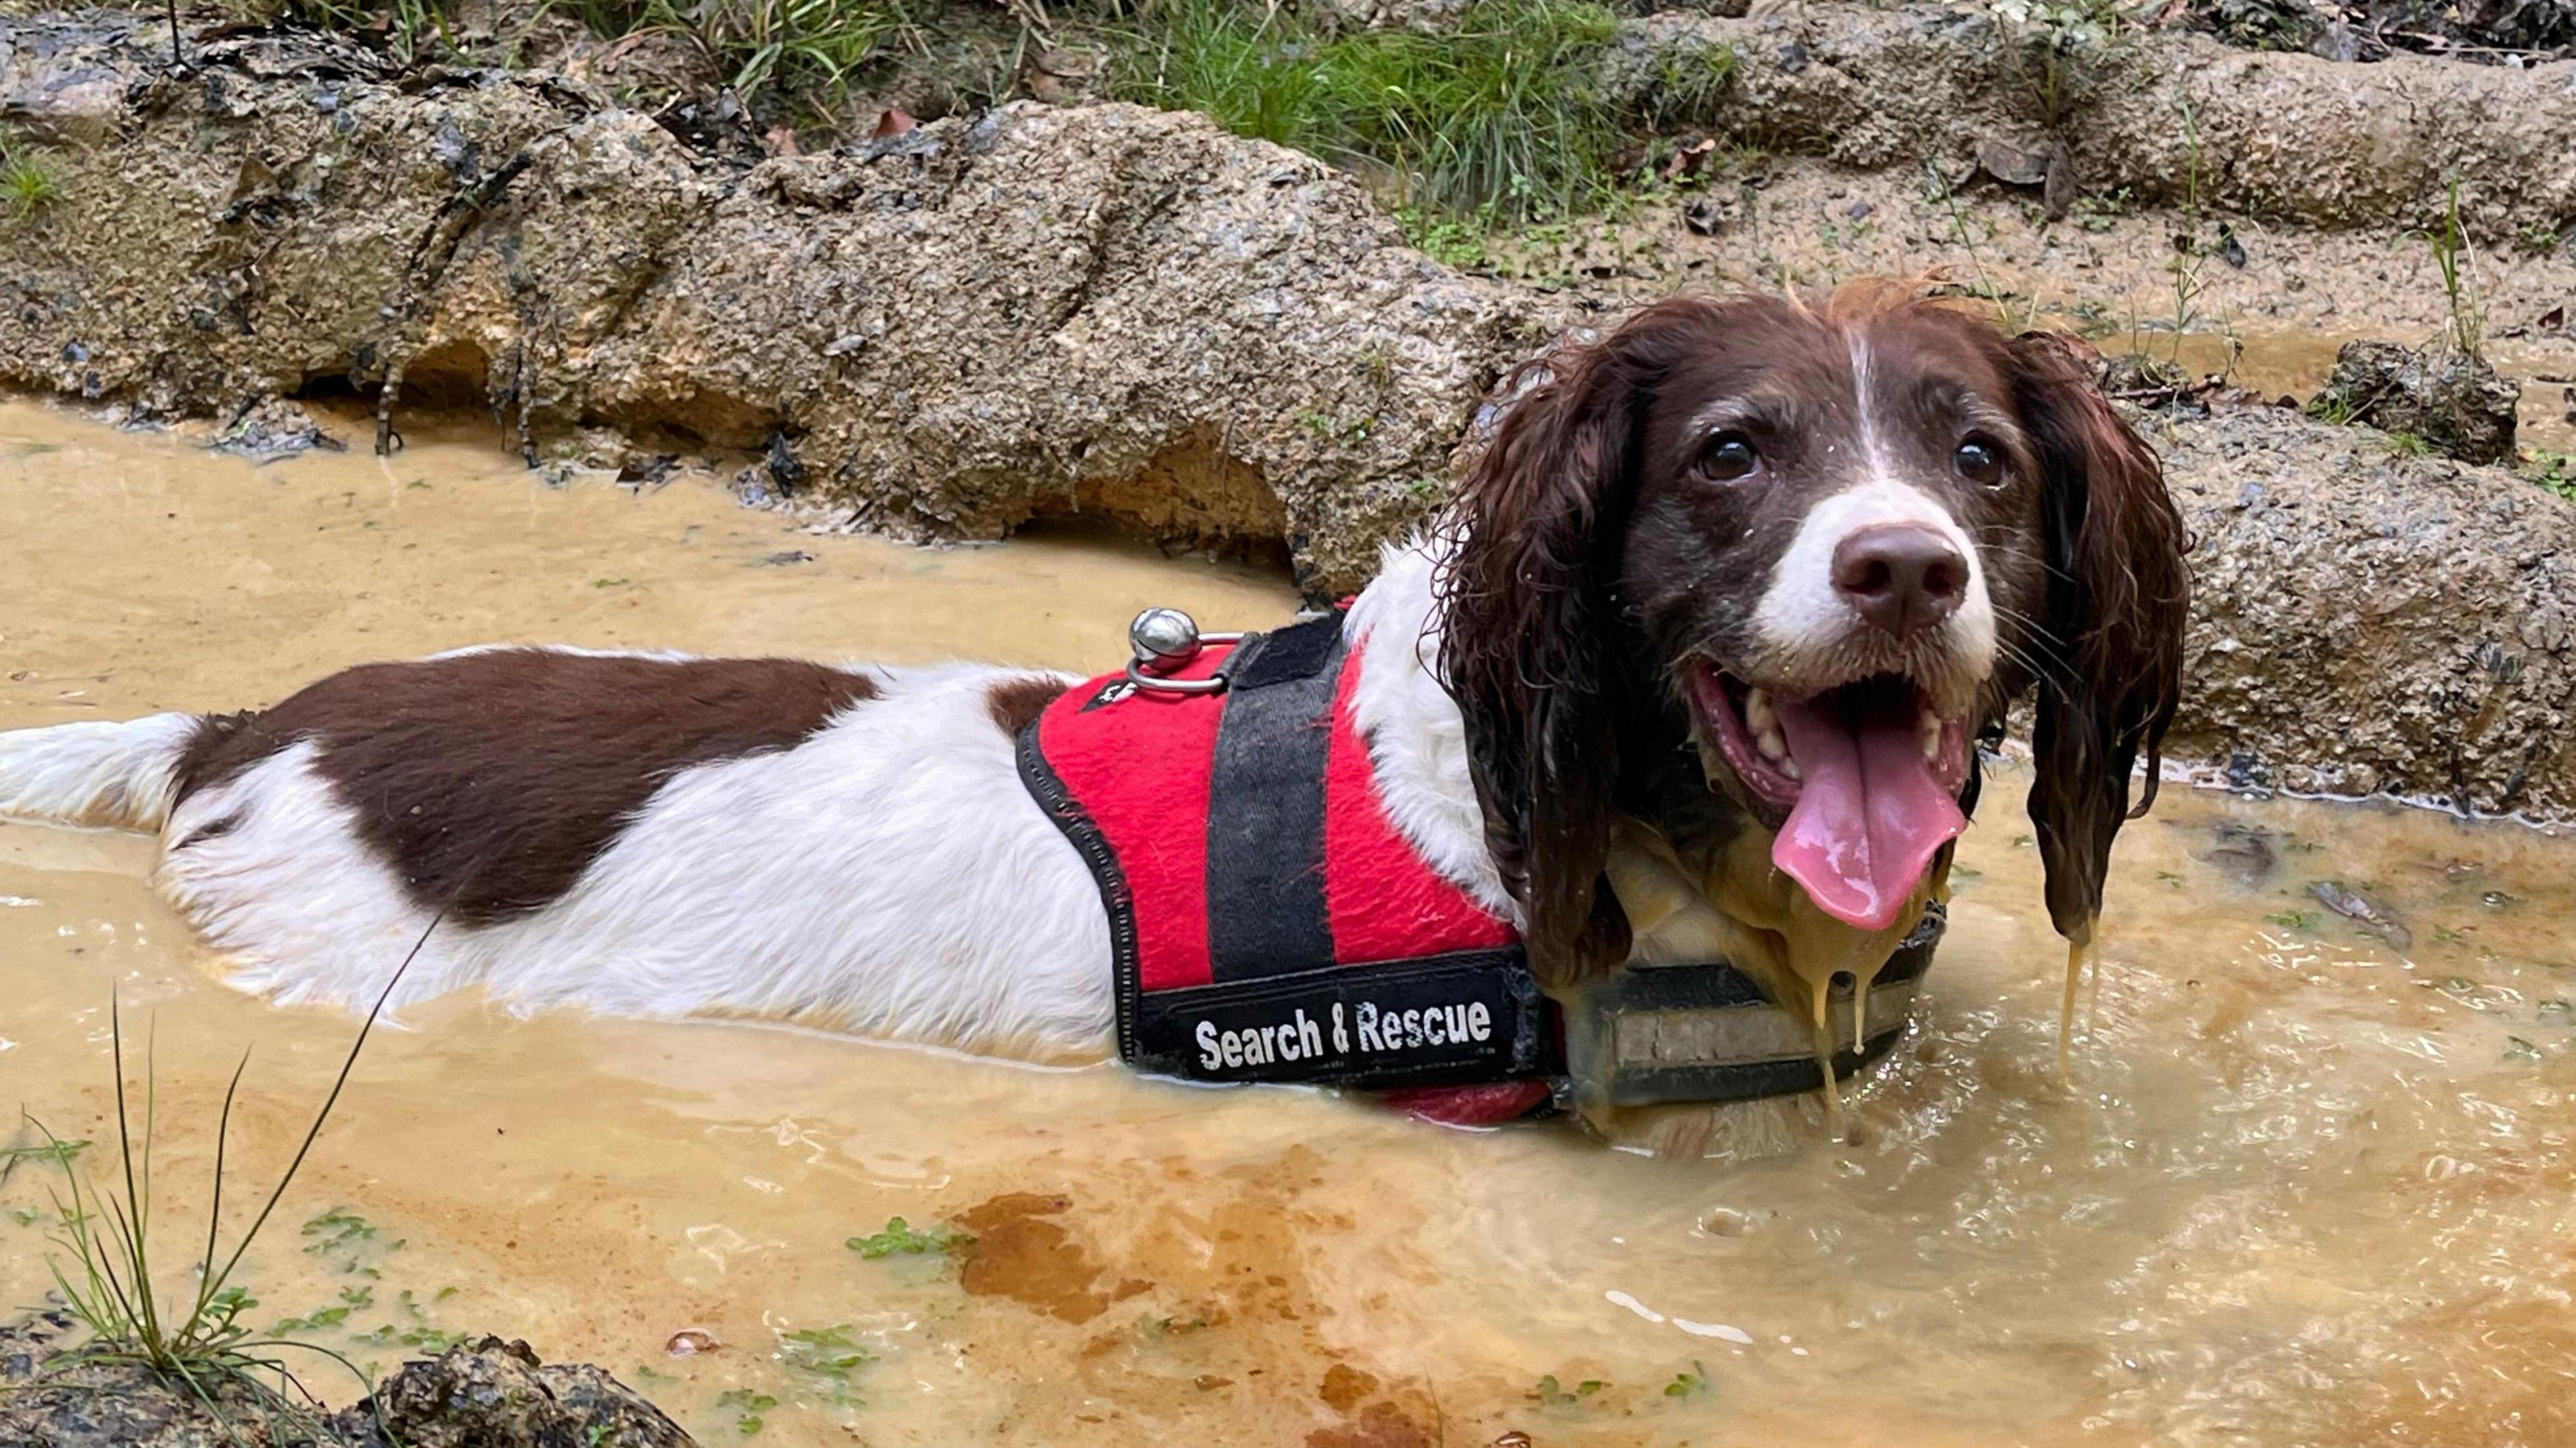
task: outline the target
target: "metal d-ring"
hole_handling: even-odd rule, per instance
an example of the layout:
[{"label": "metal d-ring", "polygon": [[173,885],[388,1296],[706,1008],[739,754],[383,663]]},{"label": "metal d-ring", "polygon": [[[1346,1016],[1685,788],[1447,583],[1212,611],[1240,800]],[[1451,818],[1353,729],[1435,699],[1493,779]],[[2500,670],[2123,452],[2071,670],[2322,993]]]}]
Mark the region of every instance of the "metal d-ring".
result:
[{"label": "metal d-ring", "polygon": [[1125,675],[1139,690],[1186,695],[1208,695],[1224,691],[1230,682],[1222,669],[1209,678],[1185,680],[1163,676],[1190,663],[1208,644],[1237,644],[1246,636],[1240,632],[1202,634],[1191,617],[1177,608],[1146,608],[1131,623],[1130,633],[1132,656]]}]

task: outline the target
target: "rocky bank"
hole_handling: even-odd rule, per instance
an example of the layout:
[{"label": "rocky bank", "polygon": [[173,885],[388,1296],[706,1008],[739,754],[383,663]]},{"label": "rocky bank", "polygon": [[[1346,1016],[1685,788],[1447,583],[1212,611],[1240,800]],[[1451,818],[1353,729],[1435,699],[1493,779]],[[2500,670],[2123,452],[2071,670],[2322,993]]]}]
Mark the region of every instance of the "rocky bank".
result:
[{"label": "rocky bank", "polygon": [[0,1329],[0,1443],[38,1448],[569,1448],[693,1448],[694,1440],[644,1399],[596,1367],[542,1364],[526,1345],[488,1337],[453,1347],[437,1357],[405,1363],[358,1401],[333,1413],[276,1395],[273,1380],[212,1376],[199,1395],[137,1366],[59,1355],[55,1343],[72,1329],[67,1316],[41,1312]]},{"label": "rocky bank", "polygon": [[[1009,104],[825,154],[738,161],[559,75],[434,67],[398,73],[373,53],[305,33],[243,32],[196,40],[174,70],[158,21],[112,16],[0,20],[0,135],[64,157],[63,200],[0,238],[0,383],[169,413],[228,413],[263,397],[352,389],[379,397],[393,435],[410,407],[483,403],[530,453],[732,449],[758,456],[764,486],[904,538],[989,539],[1045,514],[1104,511],[1171,542],[1283,548],[1313,594],[1364,582],[1378,546],[1437,507],[1494,380],[1585,312],[1576,300],[1455,273],[1414,252],[1360,186],[1305,155],[1228,136],[1200,117],[1114,105]],[[2198,537],[2189,699],[2175,744],[2245,783],[2334,792],[2400,791],[2474,809],[2576,819],[2576,763],[2562,732],[2576,677],[2570,506],[2504,471],[2400,456],[2375,434],[2262,408],[2158,425],[2173,485]],[[2078,167],[2151,190],[2170,184],[2179,154],[2143,139],[2188,91],[2215,197],[2319,224],[2420,214],[2442,166],[2483,160],[2527,168],[2527,183],[2478,201],[2481,227],[2576,217],[2576,154],[2524,126],[2576,127],[2558,99],[2506,118],[2446,112],[2393,140],[2351,131],[2351,175],[2302,159],[2312,128],[2263,117],[2265,90],[2327,61],[2227,54],[2200,37],[2165,37],[2196,69],[2124,80],[2059,122]],[[1965,31],[1922,12],[1815,7],[1799,25],[1661,15],[1631,33],[1739,47],[1742,124],[1791,129],[1858,166],[1974,147],[1998,113],[1926,91]],[[2320,87],[2339,115],[2424,115],[2433,62],[2399,59]],[[2489,84],[2568,87],[2575,69],[2456,68]],[[2000,85],[1960,59],[1954,85]]]}]

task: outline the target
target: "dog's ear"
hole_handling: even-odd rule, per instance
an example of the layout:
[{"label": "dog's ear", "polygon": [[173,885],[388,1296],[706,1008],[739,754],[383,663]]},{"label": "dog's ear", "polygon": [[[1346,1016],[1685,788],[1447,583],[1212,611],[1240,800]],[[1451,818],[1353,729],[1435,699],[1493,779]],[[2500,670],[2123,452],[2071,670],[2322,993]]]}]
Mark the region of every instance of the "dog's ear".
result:
[{"label": "dog's ear", "polygon": [[1525,915],[1523,934],[1534,972],[1548,985],[1565,984],[1619,965],[1630,947],[1628,924],[1601,876],[1616,825],[1618,660],[1609,648],[1620,547],[1634,493],[1639,422],[1662,377],[1714,311],[1707,301],[1681,301],[1652,307],[1600,341],[1524,364],[1502,386],[1513,400],[1443,522],[1451,550],[1440,577],[1440,677],[1460,707],[1490,854]]},{"label": "dog's ear", "polygon": [[[2052,334],[2028,334],[2011,343],[2018,404],[2037,451],[2043,475],[2047,589],[2034,739],[2036,776],[2028,807],[2044,862],[2046,902],[2056,931],[2078,945],[2090,942],[2115,834],[2126,820],[2143,815],[2157,794],[2161,743],[2179,703],[2189,584],[2186,531],[2165,487],[2157,454],[2115,413],[2078,346]],[[2131,810],[2132,770],[2142,754],[2147,764],[2142,792]]]}]

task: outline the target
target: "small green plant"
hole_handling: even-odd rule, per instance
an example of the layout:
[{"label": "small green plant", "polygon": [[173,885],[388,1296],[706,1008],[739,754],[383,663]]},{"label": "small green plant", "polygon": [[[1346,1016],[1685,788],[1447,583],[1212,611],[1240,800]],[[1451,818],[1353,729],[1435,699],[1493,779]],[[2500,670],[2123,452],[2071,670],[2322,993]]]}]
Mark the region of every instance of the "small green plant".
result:
[{"label": "small green plant", "polygon": [[2135,201],[2130,188],[2123,186],[2104,194],[2087,194],[2076,197],[2069,210],[2079,229],[2098,233],[2110,230],[2115,223],[2134,209]]},{"label": "small green plant", "polygon": [[2178,366],[2183,336],[2191,330],[2208,254],[2200,239],[2200,146],[2195,113],[2186,98],[2179,108],[2185,144],[2185,194],[2181,215],[2183,230],[2176,235],[2170,269],[2174,298],[2170,361]]},{"label": "small green plant", "polygon": [[1346,424],[1330,414],[1314,409],[1304,409],[1297,416],[1301,428],[1318,441],[1328,443],[1364,443],[1379,421],[1374,416],[1363,416]]},{"label": "small green plant", "polygon": [[1460,269],[1482,268],[1489,265],[1488,233],[1484,229],[1465,221],[1435,216],[1418,207],[1400,208],[1397,215],[1410,245],[1441,264]]},{"label": "small green plant", "polygon": [[1664,1387],[1662,1395],[1673,1398],[1684,1398],[1706,1393],[1711,1387],[1710,1375],[1703,1362],[1694,1360],[1691,1371],[1677,1373],[1673,1381]]},{"label": "small green plant", "polygon": [[2287,929],[2305,933],[2314,933],[2321,919],[2316,912],[2300,910],[2266,914],[2264,920]]},{"label": "small green plant", "polygon": [[2475,277],[2474,258],[2461,221],[2459,180],[2455,176],[2448,185],[2442,228],[2426,234],[2437,267],[2442,277],[2451,323],[2448,336],[2460,353],[2474,360],[2481,358],[2488,309]]},{"label": "small green plant", "polygon": [[2531,449],[2524,453],[2516,468],[2517,473],[2526,480],[2570,501],[2576,501],[2576,456],[2544,449]]},{"label": "small green plant", "polygon": [[[1990,13],[2006,37],[2024,42],[2008,50],[2024,84],[2029,89],[2043,124],[2053,129],[2063,121],[2071,105],[2077,66],[2108,51],[2125,33],[2126,15],[2116,0],[1991,0]],[[2038,49],[2040,62],[2035,72],[2022,62],[2025,45]]]},{"label": "small green plant", "polygon": [[[284,16],[318,29],[357,33],[378,38],[397,60],[407,65],[424,58],[435,47],[453,41],[450,12],[455,8],[454,0],[283,0],[283,4],[254,0],[242,8],[262,21]],[[179,45],[174,24],[172,39],[174,53]]]},{"label": "small green plant", "polygon": [[1574,1406],[1607,1388],[1609,1384],[1602,1380],[1583,1380],[1575,1384],[1571,1391],[1563,1387],[1555,1375],[1551,1374],[1541,1378],[1530,1396],[1545,1406],[1554,1407]]},{"label": "small green plant", "polygon": [[844,1245],[869,1261],[895,1255],[949,1254],[971,1245],[974,1239],[971,1235],[941,1224],[932,1224],[920,1229],[911,1228],[902,1216],[889,1218],[884,1230],[871,1235],[849,1237]]},{"label": "small green plant", "polygon": [[2432,455],[2436,450],[2429,441],[2417,434],[2401,430],[2384,433],[2384,445],[2392,456],[2404,458],[2418,458]]},{"label": "small green plant", "polygon": [[849,1337],[849,1324],[838,1324],[827,1327],[780,1332],[778,1359],[789,1370],[805,1377],[835,1405],[860,1406],[851,1378],[853,1373],[873,1358]]},{"label": "small green plant", "polygon": [[2517,1036],[2508,1036],[2508,1046],[2504,1054],[2504,1060],[2520,1062],[2536,1062],[2542,1059],[2542,1053],[2537,1045],[2531,1041]]},{"label": "small green plant", "polygon": [[1977,282],[1972,292],[1995,309],[1998,325],[2008,332],[2026,330],[2035,322],[2038,306],[2036,295],[2030,297],[2018,316],[2007,295],[1988,273],[1968,218],[1959,203],[1954,187],[1936,163],[1926,160],[1925,168],[1929,192],[1943,203],[1951,223],[1954,238],[1967,256]]},{"label": "small green plant", "polygon": [[[152,1152],[157,1124],[155,1054],[147,1040],[140,1131],[135,1129],[123,1051],[121,1006],[111,998],[111,1058],[115,1072],[119,1190],[100,1187],[71,1164],[77,1145],[34,1122],[65,1171],[69,1196],[53,1196],[58,1243],[72,1258],[46,1257],[59,1294],[90,1336],[52,1361],[65,1368],[88,1362],[140,1366],[181,1387],[230,1429],[224,1404],[246,1397],[271,1422],[270,1440],[280,1441],[273,1420],[281,1416],[310,1430],[310,1406],[285,1397],[284,1386],[301,1387],[277,1353],[298,1348],[337,1362],[365,1383],[367,1375],[336,1351],[255,1331],[240,1320],[258,1301],[230,1279],[289,1189],[328,1120],[388,999],[446,912],[439,911],[392,975],[364,1020],[294,1155],[228,1253],[220,1249],[230,1116],[250,1057],[246,1049],[228,1083],[219,1112],[203,1251],[188,1289],[173,1290],[157,1277],[152,1257]],[[281,1387],[270,1388],[259,1374],[273,1374]],[[371,1300],[372,1289],[360,1286],[359,1301]]]},{"label": "small green plant", "polygon": [[14,152],[0,151],[0,217],[15,227],[32,223],[64,199],[61,168],[50,154],[39,150],[22,150]]},{"label": "small green plant", "polygon": [[0,1148],[0,1182],[5,1182],[7,1178],[24,1161],[50,1161],[68,1173],[77,1155],[94,1144],[88,1139],[65,1141],[50,1140],[40,1143],[11,1145]]},{"label": "small green plant", "polygon": [[763,1430],[765,1423],[763,1415],[777,1408],[779,1402],[774,1396],[736,1387],[721,1393],[715,1399],[716,1408],[736,1414],[735,1426],[738,1433],[744,1436],[756,1435]]}]

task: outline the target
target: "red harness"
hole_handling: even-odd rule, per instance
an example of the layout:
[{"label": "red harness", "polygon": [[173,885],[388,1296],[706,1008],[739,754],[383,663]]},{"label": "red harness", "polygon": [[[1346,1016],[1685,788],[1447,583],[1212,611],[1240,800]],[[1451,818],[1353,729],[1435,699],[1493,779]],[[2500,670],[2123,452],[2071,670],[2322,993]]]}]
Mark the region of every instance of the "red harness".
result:
[{"label": "red harness", "polygon": [[1344,649],[1339,612],[1226,646],[1212,645],[1164,679],[1226,681],[1221,693],[1170,693],[1111,674],[1069,690],[1021,734],[1022,777],[1092,866],[1111,919],[1122,1058],[1143,1069],[1206,1081],[1319,1081],[1403,1093],[1406,1107],[1451,1120],[1508,1120],[1548,1098],[1557,1031],[1529,973],[1514,929],[1425,862],[1390,820],[1351,709],[1360,663]]}]

